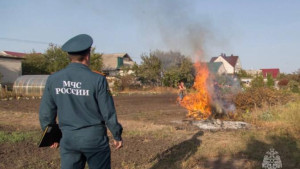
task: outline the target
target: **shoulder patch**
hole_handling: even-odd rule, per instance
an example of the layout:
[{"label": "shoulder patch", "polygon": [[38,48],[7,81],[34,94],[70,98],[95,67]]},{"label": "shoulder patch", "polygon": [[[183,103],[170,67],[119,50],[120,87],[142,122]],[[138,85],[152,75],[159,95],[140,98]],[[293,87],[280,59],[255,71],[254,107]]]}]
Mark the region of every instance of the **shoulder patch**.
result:
[{"label": "shoulder patch", "polygon": [[103,76],[106,76],[106,74],[95,70],[93,70],[93,72],[99,74]]}]

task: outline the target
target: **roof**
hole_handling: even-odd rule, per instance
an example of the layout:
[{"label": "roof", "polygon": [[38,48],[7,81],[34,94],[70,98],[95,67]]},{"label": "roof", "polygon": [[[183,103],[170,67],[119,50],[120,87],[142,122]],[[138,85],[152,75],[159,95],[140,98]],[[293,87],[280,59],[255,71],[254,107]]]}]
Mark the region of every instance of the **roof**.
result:
[{"label": "roof", "polygon": [[133,62],[129,55],[126,53],[114,53],[112,54],[102,54],[103,64],[103,70],[114,70],[118,69],[118,58],[124,58],[122,59],[126,58],[127,61],[129,61]]},{"label": "roof", "polygon": [[210,62],[212,63],[207,63],[208,67],[210,71],[210,72],[217,73],[218,73],[219,69],[222,65],[224,63],[220,62]]},{"label": "roof", "polygon": [[232,55],[228,57],[224,56],[227,58],[225,58],[234,68],[236,64],[238,59],[238,56],[234,56]]},{"label": "roof", "polygon": [[230,55],[232,56],[226,56],[225,54],[221,54],[220,56],[216,57],[212,57],[210,61],[211,63],[215,61],[217,58],[221,56],[221,57],[225,59],[228,63],[234,67],[235,67],[236,64],[239,57],[240,56],[236,56]]},{"label": "roof", "polygon": [[14,52],[8,51],[3,51],[1,52],[0,53],[1,58],[2,57],[13,58],[20,59],[24,59],[27,54],[25,53]]},{"label": "roof", "polygon": [[210,63],[212,63],[219,57],[212,57],[210,61]]},{"label": "roof", "polygon": [[262,74],[264,78],[266,78],[268,74],[272,75],[273,78],[277,78],[278,74],[279,76],[280,70],[277,68],[273,68],[269,69],[259,69],[262,70]]}]

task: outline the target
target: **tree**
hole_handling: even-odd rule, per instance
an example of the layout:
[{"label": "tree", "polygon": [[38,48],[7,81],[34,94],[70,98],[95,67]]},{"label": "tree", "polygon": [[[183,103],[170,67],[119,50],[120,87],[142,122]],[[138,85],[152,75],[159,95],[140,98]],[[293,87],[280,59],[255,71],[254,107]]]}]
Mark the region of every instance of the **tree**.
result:
[{"label": "tree", "polygon": [[267,84],[266,82],[267,86],[268,87],[274,87],[274,85],[275,83],[273,78],[271,74],[268,74],[267,77]]},{"label": "tree", "polygon": [[172,87],[176,86],[178,82],[182,80],[186,82],[187,86],[192,86],[194,78],[193,73],[193,64],[190,58],[186,57],[179,52],[175,52],[171,51],[167,52],[157,50],[153,52],[150,52],[149,56],[145,55],[142,55],[142,61],[141,65],[133,65],[131,69],[135,72],[134,75],[144,84],[153,85],[157,85],[172,86]]},{"label": "tree", "polygon": [[161,62],[161,69],[163,77],[162,76],[163,85],[166,86],[171,86],[175,87],[176,86],[178,82],[182,80],[186,82],[187,86],[188,86],[192,84],[194,79],[193,72],[193,64],[190,58],[187,57],[183,55],[179,52],[170,51],[166,52],[158,50],[155,51],[150,53],[153,55],[157,57]]},{"label": "tree", "polygon": [[164,86],[170,86],[175,87],[177,83],[181,80],[180,73],[179,69],[175,66],[173,66],[173,67],[169,69],[169,70],[165,72],[163,79],[163,82]]},{"label": "tree", "polygon": [[298,82],[299,84],[300,82],[300,69],[297,70],[297,71],[293,73],[294,75],[293,79],[291,80],[294,80]]},{"label": "tree", "polygon": [[26,59],[22,61],[22,74],[24,75],[28,75],[45,74],[49,74],[49,72],[47,70],[47,61],[44,55],[42,54],[37,53],[33,52],[33,53],[26,55]]},{"label": "tree", "polygon": [[91,70],[97,71],[101,72],[102,71],[103,63],[102,58],[102,54],[96,53],[95,52],[95,48],[92,48],[91,53],[90,62],[90,66],[89,66]]},{"label": "tree", "polygon": [[254,88],[264,87],[264,80],[262,75],[259,75],[255,77],[251,82],[251,87]]},{"label": "tree", "polygon": [[174,66],[170,68],[164,73],[163,80],[163,84],[166,86],[170,86],[175,87],[180,80],[184,81],[187,85],[188,86],[192,86],[193,80],[194,82],[193,69],[193,64],[189,58],[184,58],[179,65]]},{"label": "tree", "polygon": [[237,74],[238,77],[241,78],[251,77],[252,76],[245,71],[246,70],[241,69]]},{"label": "tree", "polygon": [[180,69],[179,69],[181,73],[181,80],[184,80],[187,84],[185,85],[189,86],[192,86],[194,81],[194,72],[195,72],[193,64],[191,60],[191,59],[186,57],[186,58],[183,59],[180,65]]},{"label": "tree", "polygon": [[70,61],[67,53],[63,51],[62,50],[61,48],[55,45],[51,44],[50,44],[49,48],[46,50],[45,55],[47,66],[47,71],[51,73],[56,72],[66,67]]},{"label": "tree", "polygon": [[158,57],[155,56],[150,53],[150,56],[144,55],[141,56],[142,61],[141,65],[137,67],[136,66],[132,69],[136,69],[135,75],[136,73],[136,75],[143,84],[154,85],[158,86],[161,82],[161,62]]},{"label": "tree", "polygon": [[155,51],[150,53],[152,55],[158,57],[161,62],[161,68],[163,72],[167,71],[167,70],[171,69],[175,66],[177,66],[181,64],[182,62],[186,57],[179,52],[170,51],[166,52],[158,50]]}]

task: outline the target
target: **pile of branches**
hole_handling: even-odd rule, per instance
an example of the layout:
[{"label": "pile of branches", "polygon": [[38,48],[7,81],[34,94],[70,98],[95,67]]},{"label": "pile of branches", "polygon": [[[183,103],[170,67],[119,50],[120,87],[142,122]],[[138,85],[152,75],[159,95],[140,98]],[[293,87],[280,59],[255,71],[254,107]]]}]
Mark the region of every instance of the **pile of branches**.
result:
[{"label": "pile of branches", "polygon": [[291,100],[291,95],[277,90],[265,87],[261,87],[259,88],[253,88],[247,89],[247,90],[236,95],[233,100],[238,110],[250,110],[254,108],[260,108],[264,106],[265,105],[272,106],[278,104],[284,104]]}]

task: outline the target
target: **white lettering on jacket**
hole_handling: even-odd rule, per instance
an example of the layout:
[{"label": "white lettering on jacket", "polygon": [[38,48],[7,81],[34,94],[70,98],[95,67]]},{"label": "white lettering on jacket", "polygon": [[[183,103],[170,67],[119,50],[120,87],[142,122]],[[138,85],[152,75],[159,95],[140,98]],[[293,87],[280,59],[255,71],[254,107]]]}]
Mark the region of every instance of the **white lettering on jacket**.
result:
[{"label": "white lettering on jacket", "polygon": [[60,94],[70,94],[80,96],[89,96],[89,90],[85,89],[81,89],[82,83],[80,82],[64,81],[63,82],[63,88],[55,88],[55,92],[57,95]]}]

